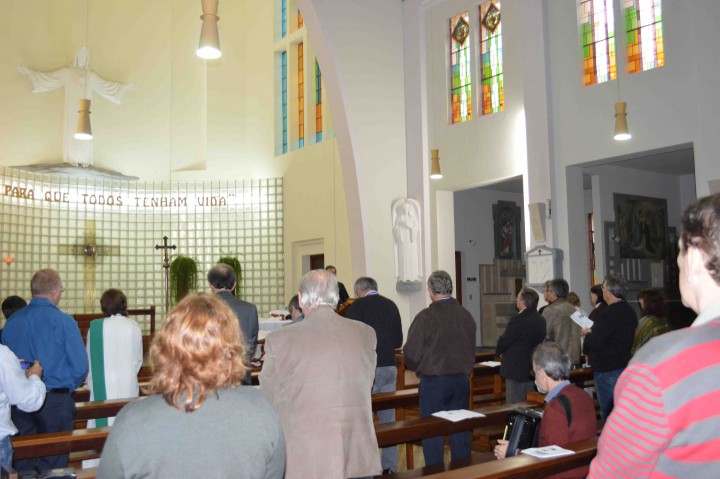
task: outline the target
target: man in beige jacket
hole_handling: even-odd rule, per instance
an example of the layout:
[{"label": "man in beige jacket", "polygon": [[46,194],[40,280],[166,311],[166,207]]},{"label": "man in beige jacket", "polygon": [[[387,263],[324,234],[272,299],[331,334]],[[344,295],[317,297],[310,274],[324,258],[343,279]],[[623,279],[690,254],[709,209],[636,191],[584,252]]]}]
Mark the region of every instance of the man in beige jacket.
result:
[{"label": "man in beige jacket", "polygon": [[279,415],[284,431],[287,450],[286,479],[343,479],[376,475],[381,472],[380,459],[371,410],[371,392],[376,366],[376,338],[374,330],[362,322],[348,320],[336,314],[334,310],[338,301],[338,285],[336,277],[328,271],[315,270],[306,274],[300,282],[299,301],[306,319],[290,327],[274,331],[266,337],[264,366],[260,374],[260,388]]},{"label": "man in beige jacket", "polygon": [[544,310],[542,314],[546,321],[547,327],[547,338],[548,340],[557,342],[570,358],[572,364],[580,363],[581,345],[580,336],[581,338],[581,327],[573,321],[570,316],[576,312],[574,306],[567,302],[567,298],[569,291],[569,286],[566,280],[559,278],[554,278],[545,286],[544,295],[546,300],[550,303]]}]

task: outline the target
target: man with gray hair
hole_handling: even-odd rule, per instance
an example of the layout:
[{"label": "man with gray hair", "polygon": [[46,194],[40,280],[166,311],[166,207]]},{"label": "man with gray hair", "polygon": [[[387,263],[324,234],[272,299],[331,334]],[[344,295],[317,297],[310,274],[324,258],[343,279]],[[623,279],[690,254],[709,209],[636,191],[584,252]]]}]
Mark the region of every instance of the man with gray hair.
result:
[{"label": "man with gray hair", "polygon": [[546,283],[544,290],[544,297],[550,303],[544,310],[542,314],[546,321],[547,325],[547,339],[558,343],[568,355],[572,363],[576,364],[580,363],[581,343],[580,339],[581,327],[573,321],[570,316],[577,311],[566,299],[569,292],[569,285],[563,278],[555,278]]},{"label": "man with gray hair", "polygon": [[299,302],[305,316],[304,320],[291,326],[274,331],[266,337],[264,364],[260,376],[260,388],[279,416],[284,430],[287,449],[285,479],[306,478],[347,478],[371,476],[381,472],[377,441],[374,428],[370,393],[375,375],[376,359],[376,340],[374,330],[366,324],[341,317],[334,311],[338,301],[338,285],[336,277],[329,271],[313,270],[303,276],[298,292]]},{"label": "man with gray hair", "polygon": [[[13,408],[12,419],[20,434],[32,434],[67,431],[73,430],[76,407],[72,394],[84,381],[88,371],[88,360],[86,351],[76,320],[58,308],[64,290],[60,276],[56,270],[44,269],[33,274],[30,285],[32,298],[28,306],[12,315],[3,330],[2,341],[17,357],[30,362],[39,361],[43,368],[43,378],[47,392],[44,405],[36,412],[28,413]],[[67,453],[35,459],[23,459],[15,462],[16,469],[22,472],[36,469],[42,471],[49,469],[66,467],[69,457]]]},{"label": "man with gray hair", "polygon": [[[395,360],[395,349],[402,347],[403,337],[401,316],[395,302],[379,294],[377,282],[373,278],[367,277],[361,277],[356,280],[354,287],[354,293],[358,299],[353,302],[346,314],[347,318],[357,320],[370,326],[375,330],[377,341],[376,353],[377,357],[377,363],[372,394],[396,391],[397,371]],[[381,459],[383,474],[397,472],[398,455],[396,446],[382,449]],[[378,419],[380,424],[395,422],[395,409],[378,411]]]},{"label": "man with gray hair", "polygon": [[[446,410],[465,409],[469,406],[470,385],[468,376],[472,372],[475,361],[475,346],[476,324],[471,314],[451,296],[453,289],[451,276],[446,271],[434,271],[427,280],[428,293],[432,302],[429,307],[418,313],[409,329],[407,341],[404,347],[404,359],[406,368],[415,372],[420,379],[419,388],[420,413],[423,418],[436,412]],[[422,440],[425,465],[440,464],[444,462],[444,438],[441,436]],[[467,458],[470,454],[471,442],[471,434],[467,432],[450,435],[452,460]]]},{"label": "man with gray hair", "polygon": [[[572,442],[584,440],[596,437],[596,415],[593,401],[584,391],[568,382],[571,363],[569,357],[556,342],[542,342],[532,352],[532,369],[538,391],[546,394],[545,399],[546,404],[538,435],[538,447],[553,445],[562,446]],[[584,478],[588,471],[587,465],[575,469],[547,477],[554,479]],[[508,440],[499,440],[494,452],[497,459],[505,458]]]},{"label": "man with gray hair", "polygon": [[591,328],[585,328],[581,331],[584,336],[584,348],[588,355],[593,371],[596,391],[602,418],[606,420],[613,408],[613,401],[615,385],[620,375],[632,356],[631,351],[638,322],[636,313],[625,300],[627,292],[627,285],[625,279],[620,275],[609,274],[605,278],[603,285],[603,297],[608,306],[601,312]]},{"label": "man with gray hair", "polygon": [[[246,343],[247,349],[246,364],[250,364],[255,354],[259,331],[259,324],[257,308],[254,304],[244,301],[235,297],[233,292],[236,288],[237,284],[236,274],[233,268],[229,265],[222,263],[217,263],[208,273],[207,277],[208,285],[212,292],[217,295],[230,306],[238,319],[240,328]],[[252,368],[248,368],[243,384],[250,385],[252,378]]]}]

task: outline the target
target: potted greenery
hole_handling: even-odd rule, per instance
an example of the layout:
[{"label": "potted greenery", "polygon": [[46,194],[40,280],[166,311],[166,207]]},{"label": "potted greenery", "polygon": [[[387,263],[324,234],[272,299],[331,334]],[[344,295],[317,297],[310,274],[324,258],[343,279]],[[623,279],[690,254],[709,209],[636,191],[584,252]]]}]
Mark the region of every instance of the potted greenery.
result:
[{"label": "potted greenery", "polygon": [[196,260],[188,256],[183,255],[179,255],[169,264],[170,294],[174,305],[189,293],[196,289],[198,273],[198,266]]},{"label": "potted greenery", "polygon": [[242,280],[242,270],[241,265],[238,259],[234,257],[224,256],[219,259],[217,263],[220,264],[224,264],[228,265],[233,268],[235,272],[237,284],[235,289],[233,292],[234,296],[239,297],[241,288]]}]

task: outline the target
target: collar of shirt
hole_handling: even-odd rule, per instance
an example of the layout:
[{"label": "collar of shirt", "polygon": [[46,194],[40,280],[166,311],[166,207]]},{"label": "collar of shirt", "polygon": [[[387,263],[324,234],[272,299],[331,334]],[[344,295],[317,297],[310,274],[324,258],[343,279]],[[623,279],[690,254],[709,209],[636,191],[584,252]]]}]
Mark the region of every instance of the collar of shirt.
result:
[{"label": "collar of shirt", "polygon": [[379,294],[378,291],[374,290],[368,290],[368,292],[364,295],[366,296],[377,295]]},{"label": "collar of shirt", "polygon": [[693,327],[705,324],[719,317],[720,317],[720,299],[710,304],[704,311],[702,311],[698,316],[692,324]]},{"label": "collar of shirt", "polygon": [[547,394],[545,398],[545,402],[548,403],[566,386],[570,384],[569,380],[563,380],[558,384],[550,391]]}]

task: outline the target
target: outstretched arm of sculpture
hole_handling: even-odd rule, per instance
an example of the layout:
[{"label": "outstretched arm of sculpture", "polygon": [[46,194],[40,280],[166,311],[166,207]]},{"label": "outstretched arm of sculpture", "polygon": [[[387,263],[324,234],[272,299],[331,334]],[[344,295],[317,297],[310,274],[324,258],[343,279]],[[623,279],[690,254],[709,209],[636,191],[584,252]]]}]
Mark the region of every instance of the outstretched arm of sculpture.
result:
[{"label": "outstretched arm of sculpture", "polygon": [[93,72],[89,72],[90,80],[90,85],[93,91],[97,93],[104,98],[116,104],[122,104],[126,91],[135,87],[135,85],[131,83],[124,83],[105,80],[95,73]]},{"label": "outstretched arm of sculpture", "polygon": [[32,93],[38,93],[52,91],[61,88],[65,85],[67,66],[54,71],[48,72],[41,72],[30,69],[26,67],[20,66],[17,70],[28,77],[32,84],[33,88]]}]

